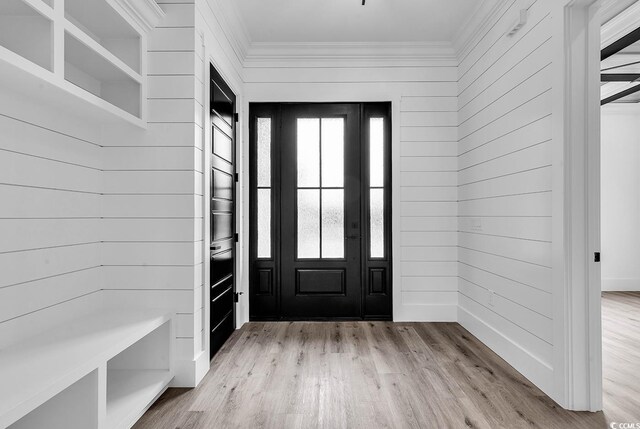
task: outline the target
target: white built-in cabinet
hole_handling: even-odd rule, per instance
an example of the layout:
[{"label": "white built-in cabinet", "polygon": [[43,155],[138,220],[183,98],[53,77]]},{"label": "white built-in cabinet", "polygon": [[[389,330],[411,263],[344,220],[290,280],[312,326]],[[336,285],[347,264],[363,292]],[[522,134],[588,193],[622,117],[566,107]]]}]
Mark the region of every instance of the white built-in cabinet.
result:
[{"label": "white built-in cabinet", "polygon": [[146,126],[146,54],[147,34],[163,16],[163,12],[154,0],[0,0],[0,76],[3,85],[14,89],[17,93],[31,96],[63,109],[69,109],[81,115],[123,119],[140,126]]},{"label": "white built-in cabinet", "polygon": [[49,328],[44,328],[42,333],[25,339],[0,351],[0,429],[129,429],[166,389],[174,377],[174,338],[173,315],[143,309],[134,311],[104,310]]}]

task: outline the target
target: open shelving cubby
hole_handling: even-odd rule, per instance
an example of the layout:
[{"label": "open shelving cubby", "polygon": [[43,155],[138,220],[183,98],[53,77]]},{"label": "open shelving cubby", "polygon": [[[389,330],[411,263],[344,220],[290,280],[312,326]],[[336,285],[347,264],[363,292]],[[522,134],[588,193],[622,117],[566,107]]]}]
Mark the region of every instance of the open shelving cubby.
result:
[{"label": "open shelving cubby", "polygon": [[47,17],[43,15],[28,3],[21,0],[0,0],[0,45],[14,53],[49,71],[53,71],[53,22]]},{"label": "open shelving cubby", "polygon": [[170,321],[165,323],[108,361],[107,366],[107,386],[106,427],[111,428],[130,427],[166,388],[173,377],[171,366],[171,330]]},{"label": "open shelving cubby", "polygon": [[137,73],[141,74],[141,35],[118,13],[104,0],[65,0],[64,6],[66,19],[81,30],[87,35]]},{"label": "open shelving cubby", "polygon": [[98,369],[96,369],[56,395],[22,418],[9,426],[8,429],[32,429],[36,428],[59,429],[97,429],[99,425],[98,420],[98,395],[99,388],[98,383]]},{"label": "open shelving cubby", "polygon": [[39,101],[84,116],[108,122],[125,121],[145,128],[146,112],[146,60],[147,34],[165,14],[154,0],[0,0],[0,79],[5,90],[35,98]]},{"label": "open shelving cubby", "polygon": [[141,82],[108,60],[96,50],[91,48],[84,42],[68,32],[65,32],[65,65],[64,76],[66,80],[136,117],[141,117]]}]

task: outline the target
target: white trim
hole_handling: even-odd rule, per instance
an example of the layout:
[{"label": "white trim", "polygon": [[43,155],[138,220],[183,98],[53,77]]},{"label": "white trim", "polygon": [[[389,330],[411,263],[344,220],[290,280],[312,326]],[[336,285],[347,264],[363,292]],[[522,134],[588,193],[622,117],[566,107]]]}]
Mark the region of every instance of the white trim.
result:
[{"label": "white trim", "polygon": [[465,24],[461,27],[461,31],[454,37],[452,44],[457,54],[458,58],[463,58],[473,47],[473,42],[477,41],[486,31],[488,26],[495,20],[496,14],[511,0],[483,0],[482,4],[478,7],[474,13]]},{"label": "white trim", "polygon": [[[640,2],[636,2],[603,25],[601,35],[601,47],[604,48],[609,45],[618,40],[632,31],[638,28],[638,24],[640,21]],[[611,8],[615,2],[609,6]]]},{"label": "white trim", "polygon": [[554,140],[560,144],[554,145],[553,212],[554,369],[556,373],[555,399],[567,409],[596,411],[602,408],[600,301],[599,265],[593,262],[593,252],[599,250],[599,206],[600,42],[600,27],[599,0],[565,0],[555,6],[554,11],[557,17],[554,37],[561,41],[555,53],[554,62],[559,68],[554,85]]},{"label": "white trim", "polygon": [[552,390],[554,377],[554,372],[552,368],[537,357],[500,332],[489,323],[475,315],[459,304],[457,307],[457,322],[466,329],[488,347],[502,358],[513,365],[515,369],[542,390],[548,392]]},{"label": "white trim", "polygon": [[370,59],[379,60],[392,59],[396,60],[403,59],[417,60],[432,59],[455,59],[455,51],[451,43],[390,42],[384,43],[380,42],[326,43],[257,43],[253,42],[250,46],[245,60],[255,61],[262,59],[298,60],[309,59],[339,60],[346,59]]},{"label": "white trim", "polygon": [[164,12],[156,2],[155,0],[111,0],[117,5],[128,15],[130,19],[137,23],[140,28],[147,33],[154,29],[165,16]]}]

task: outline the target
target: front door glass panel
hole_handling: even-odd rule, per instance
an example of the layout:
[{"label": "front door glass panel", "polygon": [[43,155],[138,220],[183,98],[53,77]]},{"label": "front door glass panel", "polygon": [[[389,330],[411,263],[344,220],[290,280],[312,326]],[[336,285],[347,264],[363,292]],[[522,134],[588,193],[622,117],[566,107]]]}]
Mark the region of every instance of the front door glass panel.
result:
[{"label": "front door glass panel", "polygon": [[344,118],[297,118],[297,203],[297,259],[340,259],[345,257],[344,244],[345,239],[344,162],[344,139],[345,129]]}]

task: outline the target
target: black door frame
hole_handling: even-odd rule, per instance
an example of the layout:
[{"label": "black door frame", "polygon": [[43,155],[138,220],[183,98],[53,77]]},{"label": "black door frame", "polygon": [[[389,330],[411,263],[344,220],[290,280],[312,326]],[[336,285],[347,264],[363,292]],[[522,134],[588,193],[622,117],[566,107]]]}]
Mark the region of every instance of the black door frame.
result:
[{"label": "black door frame", "polygon": [[[209,184],[210,192],[207,204],[210,218],[210,232],[209,241],[210,269],[207,283],[209,290],[209,357],[212,358],[236,328],[237,298],[237,227],[236,223],[237,215],[237,185],[238,178],[237,171],[237,132],[236,95],[210,62],[210,93],[209,119],[211,150],[206,156],[211,156]],[[214,165],[225,158],[216,158],[215,152],[214,127],[225,135],[224,127],[230,128],[232,142],[230,171],[216,170],[231,176],[231,208],[226,210],[231,212],[231,236],[218,240],[214,240],[214,211],[226,204],[226,199],[215,198],[215,180]],[[228,264],[231,264],[231,282],[229,286],[228,275],[216,276],[217,268],[229,273]],[[224,260],[222,256],[230,250],[231,254],[231,262]],[[232,309],[228,313],[229,303]],[[229,182],[223,182],[227,187]]]},{"label": "black door frame", "polygon": [[[250,103],[249,128],[250,145],[249,155],[250,215],[249,268],[250,320],[254,321],[277,320],[301,320],[301,318],[283,317],[280,291],[281,281],[281,247],[278,240],[282,231],[280,209],[282,205],[281,190],[281,170],[280,147],[283,106],[327,105],[357,105],[360,112],[360,152],[362,169],[361,192],[361,259],[361,272],[362,312],[358,320],[392,320],[393,314],[392,193],[391,102],[354,103]],[[369,254],[369,155],[368,150],[369,128],[366,123],[369,119],[382,117],[385,121],[385,149],[384,202],[385,214],[384,225],[385,229],[384,258],[371,258]],[[271,258],[257,258],[257,127],[257,118],[271,118],[271,166],[272,172],[271,197]],[[334,318],[314,320],[340,320]]]}]

